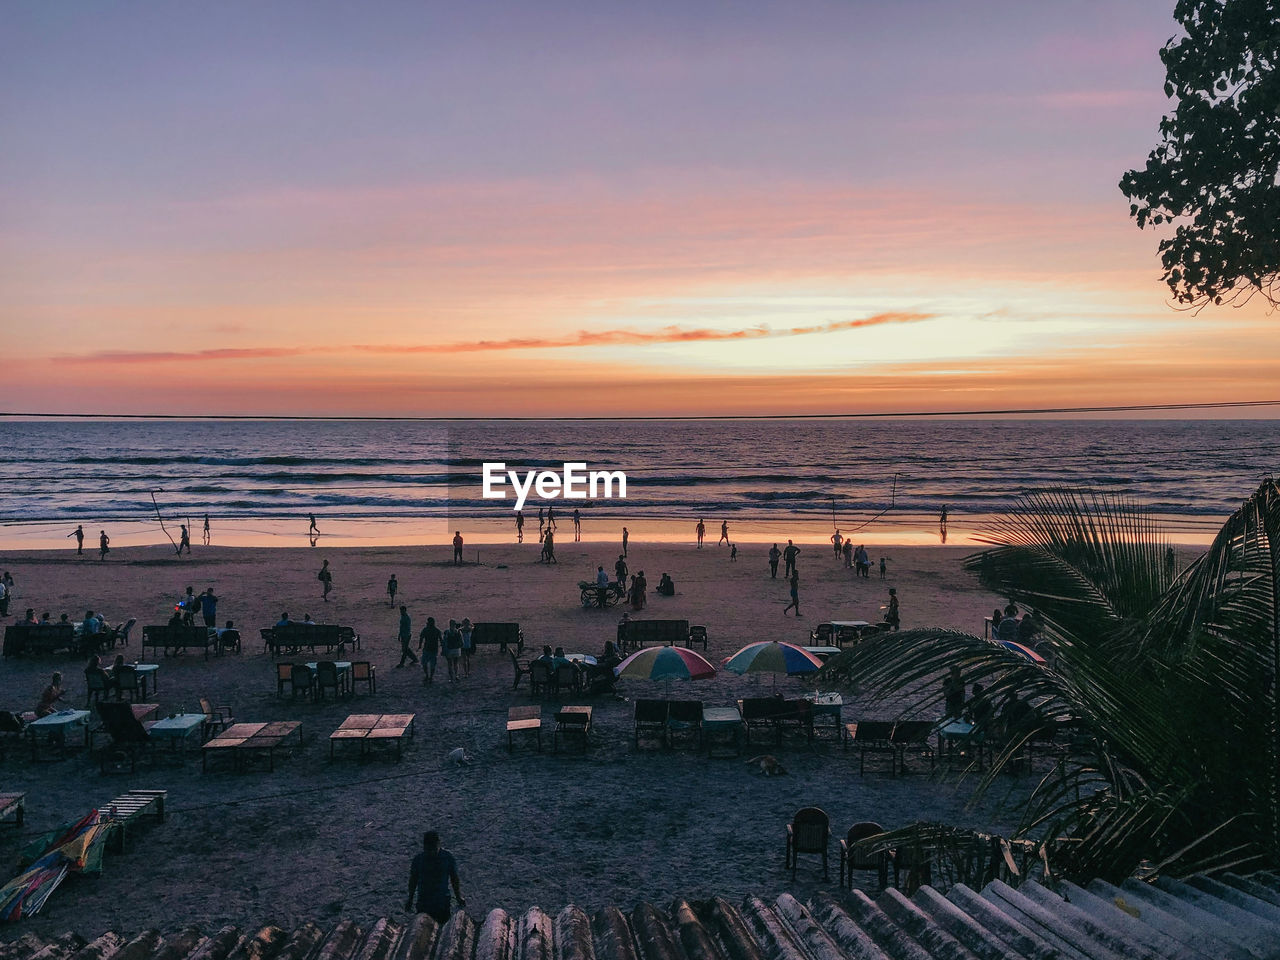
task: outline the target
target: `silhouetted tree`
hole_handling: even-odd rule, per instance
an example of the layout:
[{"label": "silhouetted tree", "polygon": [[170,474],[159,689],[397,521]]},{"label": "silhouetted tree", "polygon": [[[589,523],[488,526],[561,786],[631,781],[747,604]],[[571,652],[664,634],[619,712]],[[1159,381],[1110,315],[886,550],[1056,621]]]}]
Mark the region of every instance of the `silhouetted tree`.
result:
[{"label": "silhouetted tree", "polygon": [[1130,210],[1139,227],[1173,225],[1174,234],[1159,244],[1165,279],[1176,301],[1197,307],[1210,303],[1243,303],[1259,291],[1273,305],[1280,304],[1277,278],[1280,266],[1280,81],[1275,68],[1280,60],[1280,5],[1273,0],[1178,0],[1174,15],[1186,35],[1172,38],[1160,52],[1166,68],[1165,94],[1176,101],[1175,109],[1160,122],[1161,143],[1150,153],[1145,168],[1126,172],[1119,183],[1123,193],[1133,201]]}]

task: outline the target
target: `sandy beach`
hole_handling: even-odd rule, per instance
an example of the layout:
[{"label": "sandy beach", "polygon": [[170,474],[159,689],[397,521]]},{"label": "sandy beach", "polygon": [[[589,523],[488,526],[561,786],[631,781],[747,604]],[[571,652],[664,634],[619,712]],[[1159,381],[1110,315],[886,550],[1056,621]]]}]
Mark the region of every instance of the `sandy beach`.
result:
[{"label": "sandy beach", "polygon": [[[829,885],[813,863],[803,863],[795,886],[782,866],[784,825],[799,806],[825,807],[838,837],[855,821],[871,819],[892,828],[922,818],[1007,830],[1032,779],[1008,779],[1006,795],[967,810],[971,784],[918,769],[893,779],[882,764],[859,776],[855,754],[830,743],[764,748],[786,764],[788,776],[764,779],[735,757],[709,758],[692,750],[635,749],[631,741],[632,698],[665,695],[663,685],[629,680],[618,685],[624,698],[564,698],[596,707],[587,754],[538,752],[522,743],[509,756],[503,724],[509,705],[533,703],[526,684],[513,694],[511,662],[494,648],[483,648],[463,683],[424,685],[418,668],[397,669],[396,617],[384,589],[394,573],[417,632],[428,616],[519,621],[531,648],[546,643],[595,654],[614,634],[620,610],[583,610],[575,583],[617,558],[617,547],[562,540],[556,567],[538,564],[538,543],[486,547],[483,565],[452,566],[448,547],[254,549],[205,547],[178,559],[168,547],[114,549],[105,563],[73,551],[8,553],[0,563],[17,581],[9,623],[28,606],[78,618],[91,607],[113,622],[139,618],[128,658],[141,656],[140,625],[165,621],[185,587],[215,588],[220,616],[244,628],[241,655],[159,657],[157,701],[164,716],[203,697],[232,707],[237,721],[300,719],[306,743],[272,772],[201,771],[199,758],[105,777],[84,751],[68,759],[33,763],[26,748],[12,747],[3,764],[0,788],[27,792],[27,825],[0,832],[0,856],[10,865],[25,840],[137,786],[169,789],[168,822],[142,828],[127,854],[109,856],[101,877],[68,879],[39,916],[0,930],[8,938],[30,929],[95,934],[103,930],[296,923],[307,917],[364,919],[401,913],[409,860],[424,829],[438,829],[459,862],[469,912],[633,903],[718,894],[733,898],[792,889],[802,897]],[[869,553],[887,558],[888,579],[858,580],[836,561],[828,544],[801,544],[801,617],[783,616],[787,584],[770,579],[763,547],[744,547],[733,564],[726,548],[632,542],[627,562],[651,582],[646,618],[681,618],[708,626],[713,663],[754,639],[805,640],[816,622],[838,618],[878,620],[890,586],[901,596],[903,627],[936,625],[977,631],[997,601],[959,566],[972,547],[895,547]],[[356,627],[377,670],[377,694],[315,704],[277,697],[273,657],[264,654],[258,632],[283,612]],[[329,759],[328,736],[349,713],[416,713],[417,734],[402,761]],[[28,711],[55,668],[64,671],[70,706],[85,703],[82,663],[62,656],[5,659],[0,678],[4,707]],[[773,679],[720,674],[711,680],[675,686],[670,694],[721,704],[773,690]],[[897,705],[867,703],[845,690],[844,720],[895,716]],[[322,558],[331,561],[335,591],[324,604],[316,577]],[[664,570],[677,581],[676,597],[659,597],[652,589]],[[472,767],[450,765],[445,755],[461,745],[477,758]],[[776,689],[796,696],[813,685],[780,677]]]}]

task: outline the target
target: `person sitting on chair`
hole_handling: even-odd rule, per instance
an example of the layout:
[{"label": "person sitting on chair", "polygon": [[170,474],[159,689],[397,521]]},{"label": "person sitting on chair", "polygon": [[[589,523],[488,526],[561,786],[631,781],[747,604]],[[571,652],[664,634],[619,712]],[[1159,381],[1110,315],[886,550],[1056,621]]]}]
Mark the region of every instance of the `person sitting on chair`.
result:
[{"label": "person sitting on chair", "polygon": [[101,685],[104,693],[111,688],[111,677],[109,673],[103,669],[100,656],[97,654],[92,654],[89,658],[84,671],[86,678],[86,686],[89,686],[89,680],[90,676],[97,676],[101,681]]},{"label": "person sitting on chair", "polygon": [[52,674],[51,683],[42,691],[35,710],[37,718],[45,717],[56,712],[58,702],[64,699],[64,692],[62,688],[62,675],[59,671]]},{"label": "person sitting on chair", "polygon": [[663,572],[656,590],[658,594],[666,596],[672,596],[676,593],[674,583],[669,574]]},{"label": "person sitting on chair", "polygon": [[292,624],[287,611],[281,614],[280,618],[275,625],[277,627],[286,627]]}]

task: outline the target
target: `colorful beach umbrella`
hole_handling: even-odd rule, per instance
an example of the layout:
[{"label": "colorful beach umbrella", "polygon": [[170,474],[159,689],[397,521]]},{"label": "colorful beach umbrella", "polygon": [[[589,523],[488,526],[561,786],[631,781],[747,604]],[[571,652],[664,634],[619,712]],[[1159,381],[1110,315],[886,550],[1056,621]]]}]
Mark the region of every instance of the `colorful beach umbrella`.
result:
[{"label": "colorful beach umbrella", "polygon": [[716,673],[715,667],[701,655],[687,648],[671,647],[651,647],[642,649],[629,656],[613,669],[618,678],[633,678],[653,680],[690,680],[708,678]]},{"label": "colorful beach umbrella", "polygon": [[723,668],[737,674],[765,673],[793,675],[814,672],[822,668],[822,660],[800,647],[786,642],[770,641],[750,643],[723,661]]},{"label": "colorful beach umbrella", "polygon": [[1033,663],[1045,664],[1045,658],[1029,647],[1015,641],[1003,640],[995,640],[994,642],[1007,649],[1022,656]]}]

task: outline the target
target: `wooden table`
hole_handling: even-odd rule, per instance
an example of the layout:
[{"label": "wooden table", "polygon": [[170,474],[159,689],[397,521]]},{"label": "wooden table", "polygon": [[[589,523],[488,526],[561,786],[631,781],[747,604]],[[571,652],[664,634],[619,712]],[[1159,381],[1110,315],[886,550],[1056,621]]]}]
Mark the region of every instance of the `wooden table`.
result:
[{"label": "wooden table", "polygon": [[553,750],[558,752],[558,746],[560,735],[565,733],[566,739],[570,734],[581,735],[584,754],[588,746],[593,710],[592,706],[576,705],[561,706],[557,711],[556,716],[557,725],[553,738]]},{"label": "wooden table", "polygon": [[237,770],[241,769],[245,759],[255,753],[266,753],[269,760],[269,769],[274,771],[274,757],[276,749],[287,747],[296,733],[296,743],[301,744],[301,723],[297,721],[282,721],[269,723],[235,723],[202,746],[202,769],[207,770],[208,756],[226,752],[231,754]]},{"label": "wooden table", "polygon": [[357,741],[360,745],[360,756],[364,757],[370,751],[370,743],[394,741],[396,746],[396,758],[401,760],[403,739],[413,736],[415,714],[379,715],[360,714],[348,716],[330,736],[330,760],[334,759],[334,751],[337,741]]},{"label": "wooden table", "polygon": [[526,731],[533,732],[536,736],[538,751],[541,752],[541,707],[537,705],[515,706],[509,708],[506,730],[508,734],[508,749],[510,754],[513,749],[513,736],[515,732]]}]

